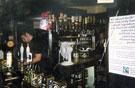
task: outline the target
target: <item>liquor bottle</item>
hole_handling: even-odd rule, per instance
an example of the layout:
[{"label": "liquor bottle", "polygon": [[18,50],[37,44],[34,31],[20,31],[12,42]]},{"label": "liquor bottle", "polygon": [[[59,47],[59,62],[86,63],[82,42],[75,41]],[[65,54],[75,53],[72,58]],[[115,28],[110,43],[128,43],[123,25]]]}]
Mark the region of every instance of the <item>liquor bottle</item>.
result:
[{"label": "liquor bottle", "polygon": [[[90,20],[90,16],[86,17],[88,18],[87,23],[87,34],[88,38],[92,37],[91,36],[91,27]],[[87,39],[90,40],[91,40],[91,39]]]},{"label": "liquor bottle", "polygon": [[56,16],[55,18],[54,14],[52,14],[52,32],[56,32]]},{"label": "liquor bottle", "polygon": [[87,29],[88,19],[89,18],[85,17],[85,22],[84,27],[85,25],[84,30],[84,40],[87,40],[86,36],[87,38]]},{"label": "liquor bottle", "polygon": [[71,32],[73,32],[75,28],[75,16],[72,16],[71,19],[71,28],[72,26]]},{"label": "liquor bottle", "polygon": [[48,18],[48,23],[47,28],[48,30],[52,30],[52,15],[53,14],[49,13]]},{"label": "liquor bottle", "polygon": [[85,32],[84,34],[85,30],[84,31],[85,27],[85,19],[82,19],[82,29],[80,33],[80,40],[81,42],[85,39],[84,38]]},{"label": "liquor bottle", "polygon": [[41,88],[47,88],[46,81],[48,80],[44,77],[43,76],[42,81]]},{"label": "liquor bottle", "polygon": [[77,63],[79,60],[79,54],[77,45],[75,45],[73,51],[73,57],[74,63]]},{"label": "liquor bottle", "polygon": [[82,27],[83,29],[81,30],[85,30],[85,26],[86,28],[85,23],[85,16],[83,19]]},{"label": "liquor bottle", "polygon": [[92,35],[92,42],[91,46],[94,51],[95,49],[95,41],[96,43],[95,39],[95,35]]},{"label": "liquor bottle", "polygon": [[63,14],[64,13],[60,13],[60,17],[58,18],[59,22],[58,25],[59,23],[59,31],[61,31],[63,29],[62,26]]},{"label": "liquor bottle", "polygon": [[103,22],[103,24],[106,24],[106,19],[104,17]]},{"label": "liquor bottle", "polygon": [[59,34],[61,34],[62,28],[62,20],[59,16],[58,21],[58,30]]},{"label": "liquor bottle", "polygon": [[3,60],[4,58],[4,53],[2,49],[0,51],[0,60]]},{"label": "liquor bottle", "polygon": [[95,25],[96,21],[96,17],[94,15],[93,17],[93,25]]},{"label": "liquor bottle", "polygon": [[78,28],[79,18],[78,16],[75,16],[75,32],[78,32]]},{"label": "liquor bottle", "polygon": [[88,19],[89,18],[85,17],[85,26],[84,24],[85,28],[84,26],[85,32],[87,29]]},{"label": "liquor bottle", "polygon": [[78,27],[79,33],[82,29],[82,16],[79,16],[79,20]]},{"label": "liquor bottle", "polygon": [[67,17],[67,30],[70,31],[71,29],[71,17]]},{"label": "liquor bottle", "polygon": [[67,25],[66,23],[67,30],[66,34],[69,36],[71,33],[70,34],[71,30],[71,17],[67,17]]},{"label": "liquor bottle", "polygon": [[86,17],[88,18],[87,20],[88,22],[87,23],[87,27],[89,31],[90,27],[90,16]]},{"label": "liquor bottle", "polygon": [[91,26],[92,22],[92,16],[89,16],[89,23]]},{"label": "liquor bottle", "polygon": [[92,46],[91,46],[94,51],[95,49],[95,44],[96,40],[95,35],[95,28],[94,26],[92,30],[91,30],[92,42],[91,41],[92,45],[91,43]]},{"label": "liquor bottle", "polygon": [[64,14],[63,21],[63,29],[65,34],[67,34],[65,32],[67,32],[67,14]]}]

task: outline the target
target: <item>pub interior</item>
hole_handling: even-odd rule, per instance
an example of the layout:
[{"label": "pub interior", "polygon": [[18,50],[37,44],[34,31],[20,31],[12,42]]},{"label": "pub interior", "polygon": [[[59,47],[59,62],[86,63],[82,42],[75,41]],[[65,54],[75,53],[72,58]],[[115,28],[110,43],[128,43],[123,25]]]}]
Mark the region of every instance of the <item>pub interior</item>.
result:
[{"label": "pub interior", "polygon": [[[133,15],[135,13],[134,0],[0,0],[0,88],[134,88],[135,84],[134,83],[135,79],[134,78],[135,76],[127,76],[123,75],[115,74],[115,72],[111,73],[109,69],[112,69],[110,64],[112,59],[109,58],[109,48],[108,50],[109,42],[109,30],[111,30],[110,24],[113,23],[110,17],[114,17]],[[129,73],[127,69],[123,70],[127,74]],[[134,31],[135,26],[132,26]],[[133,24],[135,20],[132,19]],[[111,43],[111,37],[110,40]]]}]

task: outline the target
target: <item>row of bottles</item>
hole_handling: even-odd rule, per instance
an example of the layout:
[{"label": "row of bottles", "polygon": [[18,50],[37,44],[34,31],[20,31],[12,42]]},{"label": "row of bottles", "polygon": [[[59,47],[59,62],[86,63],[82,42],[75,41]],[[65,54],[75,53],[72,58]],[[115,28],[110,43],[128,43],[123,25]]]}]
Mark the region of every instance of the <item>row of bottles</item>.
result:
[{"label": "row of bottles", "polygon": [[83,58],[83,59],[88,57],[90,56],[89,53],[90,52],[94,50],[95,50],[96,37],[98,37],[94,35],[96,35],[96,31],[98,27],[105,27],[105,26],[107,23],[107,19],[104,17],[102,17],[102,18],[95,15],[86,16],[76,15],[69,16],[69,15],[62,13],[61,12],[57,18],[54,14],[50,14],[48,17],[49,21],[53,22],[52,23],[52,29],[51,27],[53,35],[58,35],[59,42],[68,41],[75,41],[76,43],[76,44],[73,50],[73,56],[74,62],[78,62],[78,58]]},{"label": "row of bottles", "polygon": [[52,23],[52,28],[53,32],[57,32],[58,34],[61,33],[66,32],[66,34],[64,35],[69,36],[73,31],[73,35],[80,33],[82,31],[86,31],[84,32],[92,35],[93,35],[94,32],[92,31],[95,31],[97,25],[99,25],[106,24],[107,22],[105,18],[98,18],[95,16],[83,16],[79,15],[71,16],[67,16],[67,14],[60,13],[59,17],[57,17],[53,14],[50,14],[49,18],[48,16],[49,19]]}]

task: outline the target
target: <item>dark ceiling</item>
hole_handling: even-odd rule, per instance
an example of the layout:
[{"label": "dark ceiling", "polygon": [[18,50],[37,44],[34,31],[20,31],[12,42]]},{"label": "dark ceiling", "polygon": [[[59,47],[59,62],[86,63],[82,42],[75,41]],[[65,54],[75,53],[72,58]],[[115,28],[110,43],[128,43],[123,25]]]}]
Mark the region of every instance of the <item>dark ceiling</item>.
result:
[{"label": "dark ceiling", "polygon": [[83,10],[75,9],[68,8],[68,6],[89,6],[102,5],[107,8],[107,13],[110,15],[115,14],[117,10],[120,10],[121,14],[129,13],[133,13],[135,12],[134,8],[135,10],[134,3],[135,5],[135,0],[114,0],[114,3],[110,4],[97,4],[97,0],[0,0],[0,19],[11,19],[9,18],[13,19],[33,16],[41,15],[41,13],[49,10],[56,14],[60,12],[63,12],[69,14],[67,13],[71,14],[73,13],[78,14],[76,13],[82,14],[86,14],[87,12]]},{"label": "dark ceiling", "polygon": [[[0,30],[4,30],[9,28],[8,25],[9,24],[13,24],[14,22],[14,20],[29,21],[29,18],[33,20],[33,18],[42,16],[41,15],[41,13],[45,12],[49,10],[55,14],[57,16],[59,16],[59,12],[61,12],[65,13],[69,15],[86,15],[90,15],[92,14],[88,14],[86,10],[77,9],[73,8],[67,8],[70,6],[97,6],[101,5],[107,9],[106,13],[95,14],[93,15],[98,15],[100,17],[101,15],[106,17],[106,15],[109,16],[115,16],[118,11],[119,11],[118,15],[133,14],[135,13],[135,0],[114,0],[114,3],[110,4],[97,4],[96,0],[0,0]],[[91,9],[90,7],[89,9]]]}]

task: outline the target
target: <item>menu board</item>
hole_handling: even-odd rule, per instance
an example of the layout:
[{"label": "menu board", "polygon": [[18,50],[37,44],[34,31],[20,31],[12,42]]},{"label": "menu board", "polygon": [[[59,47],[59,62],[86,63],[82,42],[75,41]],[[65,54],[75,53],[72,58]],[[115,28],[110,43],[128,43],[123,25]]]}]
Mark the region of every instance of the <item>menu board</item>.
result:
[{"label": "menu board", "polygon": [[135,15],[127,15],[125,16],[120,16],[110,17],[109,22],[109,34],[108,32],[109,36],[109,72],[112,73],[118,74],[126,76],[135,77]]}]

